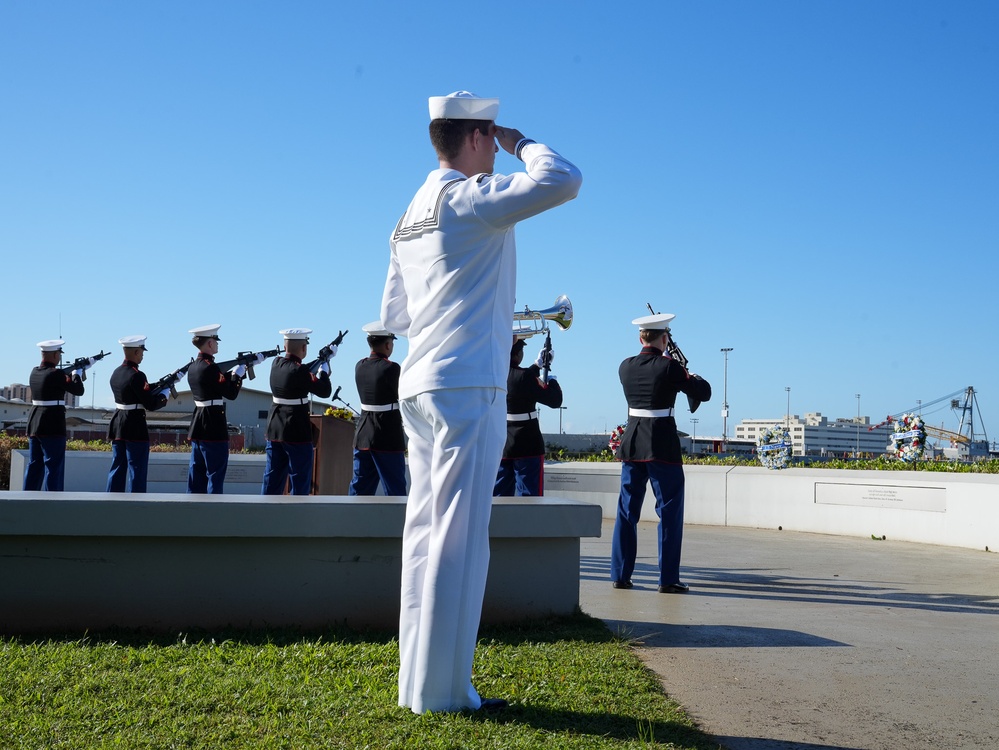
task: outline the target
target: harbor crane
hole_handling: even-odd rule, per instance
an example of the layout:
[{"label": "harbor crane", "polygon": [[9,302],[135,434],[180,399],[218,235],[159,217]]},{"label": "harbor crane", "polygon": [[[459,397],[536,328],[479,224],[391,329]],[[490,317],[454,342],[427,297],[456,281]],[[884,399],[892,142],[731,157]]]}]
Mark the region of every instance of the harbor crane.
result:
[{"label": "harbor crane", "polygon": [[[949,441],[949,446],[943,449],[944,456],[951,459],[966,460],[985,458],[990,456],[988,439],[978,404],[974,386],[969,386],[964,389],[892,415],[889,419],[898,419],[907,413],[921,413],[923,409],[948,401],[951,409],[956,412],[960,412],[960,423],[957,432],[923,423],[928,437]],[[976,429],[975,417],[977,413],[980,430]]]}]

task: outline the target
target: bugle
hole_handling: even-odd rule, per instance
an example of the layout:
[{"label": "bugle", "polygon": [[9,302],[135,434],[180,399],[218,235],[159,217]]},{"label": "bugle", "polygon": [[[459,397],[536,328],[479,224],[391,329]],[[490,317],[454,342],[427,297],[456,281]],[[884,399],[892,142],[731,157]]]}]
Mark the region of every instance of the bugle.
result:
[{"label": "bugle", "polygon": [[562,330],[569,330],[574,316],[571,302],[567,296],[561,295],[556,300],[553,306],[542,310],[532,310],[526,305],[523,311],[513,313],[513,336],[520,338],[527,338],[540,333],[549,333],[548,321],[554,322]]}]

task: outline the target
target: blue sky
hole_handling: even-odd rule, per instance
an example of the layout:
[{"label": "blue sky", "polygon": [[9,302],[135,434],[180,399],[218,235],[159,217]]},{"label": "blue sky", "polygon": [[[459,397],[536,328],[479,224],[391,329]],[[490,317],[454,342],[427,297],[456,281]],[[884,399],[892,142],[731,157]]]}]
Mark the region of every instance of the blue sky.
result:
[{"label": "blue sky", "polygon": [[[491,4],[372,2],[35,2],[4,0],[0,4],[0,240],[7,324],[0,334],[0,383],[25,382],[38,357],[35,342],[62,334],[69,357],[116,348],[120,336],[142,332],[150,338],[144,369],[152,380],[181,365],[193,354],[187,329],[222,322],[222,356],[277,345],[279,328],[308,325],[324,341],[351,330],[334,364],[333,381],[354,404],[353,363],[367,353],[360,327],[377,316],[392,227],[435,160],[427,139],[427,97],[463,88],[502,100],[499,121],[553,147],[581,167],[585,181],[577,201],[519,225],[518,307],[544,308],[566,293],[576,309],[572,329],[553,333],[555,368],[566,394],[565,431],[607,431],[626,418],[616,367],[639,348],[630,320],[645,313],[646,302],[677,315],[673,334],[695,370],[713,383],[717,396],[697,412],[697,435],[722,433],[723,347],[732,347],[728,367],[729,435],[741,418],[781,418],[790,386],[791,412],[848,417],[860,412],[875,419],[974,385],[990,439],[999,439],[994,294],[999,211],[999,6],[992,2],[655,2],[616,4],[547,1],[518,11]],[[86,403],[109,404],[110,363],[94,369]],[[956,416],[947,408],[925,415],[931,424],[956,429]],[[515,171],[520,163],[501,152],[496,171]],[[543,429],[558,430],[558,414],[545,411]],[[684,407],[677,425],[693,429]]]}]

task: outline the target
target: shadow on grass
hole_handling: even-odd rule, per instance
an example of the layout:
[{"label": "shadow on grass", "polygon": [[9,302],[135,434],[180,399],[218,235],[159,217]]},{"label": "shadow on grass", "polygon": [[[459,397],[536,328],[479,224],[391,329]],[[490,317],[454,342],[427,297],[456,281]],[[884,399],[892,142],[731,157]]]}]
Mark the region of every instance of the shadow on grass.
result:
[{"label": "shadow on grass", "polygon": [[717,750],[719,744],[701,731],[679,721],[651,720],[643,717],[618,714],[551,709],[540,706],[514,704],[503,712],[489,713],[476,712],[468,715],[471,720],[502,725],[525,725],[542,732],[575,736],[592,736],[628,742],[638,741],[706,750]]},{"label": "shadow on grass", "polygon": [[[397,631],[352,628],[344,625],[335,624],[322,628],[310,629],[289,627],[250,629],[192,629],[166,632],[141,629],[114,628],[97,631],[65,632],[37,634],[28,636],[0,635],[0,641],[30,644],[69,642],[110,643],[133,647],[152,646],[168,647],[183,642],[188,644],[230,642],[253,645],[272,645],[281,646],[320,640],[335,643],[354,644],[358,643],[385,644],[397,639]],[[480,640],[490,640],[513,646],[529,643],[556,643],[562,641],[581,641],[591,643],[604,643],[622,639],[611,633],[602,621],[579,611],[572,615],[536,618],[486,627],[480,630]]]}]

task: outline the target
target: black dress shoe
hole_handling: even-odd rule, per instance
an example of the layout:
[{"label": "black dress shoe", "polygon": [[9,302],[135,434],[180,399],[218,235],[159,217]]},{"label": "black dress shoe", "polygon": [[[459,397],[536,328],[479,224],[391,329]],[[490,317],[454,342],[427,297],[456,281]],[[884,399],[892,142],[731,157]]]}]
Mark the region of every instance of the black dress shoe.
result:
[{"label": "black dress shoe", "polygon": [[506,700],[498,698],[487,698],[481,700],[480,711],[490,712],[499,711],[507,708],[509,704]]},{"label": "black dress shoe", "polygon": [[618,589],[629,589],[633,588],[633,584],[631,580],[623,580],[621,581],[613,581],[612,584],[613,588]]},{"label": "black dress shoe", "polygon": [[676,583],[665,585],[660,585],[658,588],[659,593],[687,593],[689,590],[689,586],[682,582],[676,582]]}]

